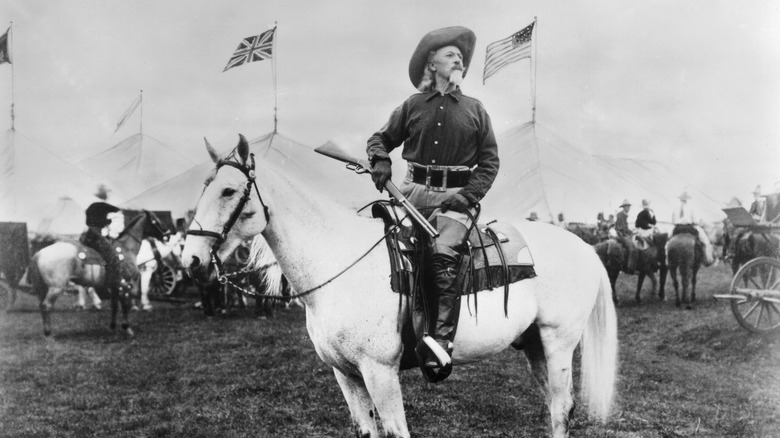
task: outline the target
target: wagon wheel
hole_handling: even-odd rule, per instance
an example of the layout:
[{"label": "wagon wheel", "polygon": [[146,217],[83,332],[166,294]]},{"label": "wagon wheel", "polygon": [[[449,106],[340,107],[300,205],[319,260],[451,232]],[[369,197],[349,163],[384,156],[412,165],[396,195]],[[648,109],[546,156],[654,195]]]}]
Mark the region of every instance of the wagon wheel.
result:
[{"label": "wagon wheel", "polygon": [[16,297],[16,293],[14,289],[4,280],[0,280],[0,311],[8,311],[13,305],[15,301]]},{"label": "wagon wheel", "polygon": [[740,268],[731,283],[731,294],[744,296],[745,300],[735,299],[730,300],[732,311],[739,324],[749,331],[759,333],[771,331],[780,327],[780,260],[766,257],[760,257],[750,261]]},{"label": "wagon wheel", "polygon": [[152,275],[149,286],[149,294],[161,296],[164,295],[170,295],[174,290],[176,283],[176,273],[174,269],[165,263],[161,263]]}]

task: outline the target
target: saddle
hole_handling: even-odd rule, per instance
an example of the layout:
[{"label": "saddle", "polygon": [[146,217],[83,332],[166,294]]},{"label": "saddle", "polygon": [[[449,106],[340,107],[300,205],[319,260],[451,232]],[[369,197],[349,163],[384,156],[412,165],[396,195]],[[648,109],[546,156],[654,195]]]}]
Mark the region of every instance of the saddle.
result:
[{"label": "saddle", "polygon": [[[536,277],[533,258],[521,233],[511,225],[501,222],[493,221],[487,224],[480,224],[471,228],[466,245],[468,250],[462,255],[457,274],[461,295],[473,295],[475,315],[478,308],[478,292],[504,287],[504,315],[508,312],[509,285],[524,279]],[[391,267],[390,283],[394,292],[412,297],[409,308],[412,313],[409,324],[402,329],[402,336],[405,347],[401,365],[402,369],[412,368],[418,365],[413,349],[424,333],[427,317],[422,313],[427,280],[425,273],[425,241],[428,237],[407,216],[402,207],[385,202],[372,205],[372,216],[384,220],[387,245]]]}]

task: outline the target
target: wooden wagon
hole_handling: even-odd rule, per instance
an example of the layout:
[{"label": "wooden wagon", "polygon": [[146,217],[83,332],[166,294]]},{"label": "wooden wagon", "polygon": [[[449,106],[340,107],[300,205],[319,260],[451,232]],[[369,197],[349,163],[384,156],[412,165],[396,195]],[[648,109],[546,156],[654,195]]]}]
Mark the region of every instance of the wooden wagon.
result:
[{"label": "wooden wagon", "polygon": [[732,280],[728,294],[715,294],[715,298],[729,300],[733,314],[741,326],[752,332],[768,332],[780,328],[780,193],[764,195],[765,203],[764,214],[761,220],[756,220],[742,207],[724,209],[734,230],[738,230],[732,240],[735,245],[747,236],[751,239],[754,246],[758,244],[765,245],[767,249],[761,255],[740,263]]}]

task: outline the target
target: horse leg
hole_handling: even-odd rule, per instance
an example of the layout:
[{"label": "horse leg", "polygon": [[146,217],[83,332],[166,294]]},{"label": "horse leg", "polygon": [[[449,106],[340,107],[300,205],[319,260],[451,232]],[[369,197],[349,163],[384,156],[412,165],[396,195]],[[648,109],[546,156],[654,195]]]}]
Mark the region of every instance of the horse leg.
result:
[{"label": "horse leg", "polygon": [[[550,397],[547,364],[543,346],[539,332],[539,326],[533,323],[521,336],[521,340],[524,353],[528,362],[529,368],[536,381],[540,394],[545,401],[544,406],[550,406]],[[541,415],[542,419],[546,413],[543,406]]]},{"label": "horse leg", "polygon": [[669,269],[672,279],[674,290],[675,290],[676,306],[680,307],[679,281],[678,283],[677,272],[677,266],[673,266],[669,268]]},{"label": "horse leg", "polygon": [[699,267],[700,266],[694,266],[692,270],[691,285],[691,303],[694,303],[696,300],[696,287],[697,275]]},{"label": "horse leg", "polygon": [[668,268],[666,265],[662,265],[659,269],[659,284],[658,295],[661,300],[664,301],[666,300],[665,293],[665,285],[668,272]]},{"label": "horse leg", "polygon": [[118,302],[119,298],[118,295],[118,291],[113,288],[110,291],[111,316],[110,325],[110,330],[116,330],[116,324],[118,309]]},{"label": "horse leg", "polygon": [[619,301],[616,290],[616,282],[620,272],[620,267],[611,267],[607,274],[609,278],[612,291],[612,295],[613,303],[617,305]]},{"label": "horse leg", "polygon": [[86,288],[87,293],[89,296],[92,302],[92,307],[96,310],[101,310],[102,308],[102,300],[97,294],[94,288],[95,287],[90,286]]},{"label": "horse leg", "polygon": [[65,288],[61,287],[49,286],[41,300],[39,306],[41,312],[43,324],[44,336],[50,336],[52,332],[51,327],[51,319],[50,314],[58,297],[62,294]]},{"label": "horse leg", "polygon": [[646,274],[649,279],[651,283],[651,297],[654,295],[657,289],[658,284],[654,273],[650,272],[651,273]]},{"label": "horse leg", "polygon": [[377,420],[383,430],[386,437],[399,438],[410,438],[403,405],[402,394],[397,367],[374,363],[367,366],[361,366],[361,373],[379,418]]},{"label": "horse leg", "polygon": [[361,438],[379,437],[379,432],[377,425],[377,415],[374,411],[374,406],[364,383],[360,377],[349,376],[334,368],[334,373],[350,410],[350,414],[356,437]]},{"label": "horse leg", "polygon": [[[691,268],[690,266],[684,266],[681,273],[682,281],[682,302],[687,306],[685,307],[690,308],[689,301],[688,292],[688,288],[690,280],[690,276]],[[678,307],[681,305],[678,301]]]},{"label": "horse leg", "polygon": [[642,270],[640,270],[638,274],[637,285],[635,296],[635,300],[637,303],[641,302],[641,290],[645,279],[646,273]]},{"label": "horse leg", "polygon": [[131,294],[125,291],[121,291],[116,294],[121,294],[119,298],[122,309],[122,318],[123,316],[122,328],[128,336],[133,336],[134,334],[129,322],[129,315],[132,308],[132,299]]},{"label": "horse leg", "polygon": [[[574,409],[574,402],[572,394],[572,370],[573,352],[577,342],[572,342],[571,345],[558,345],[552,346],[545,342],[545,352],[548,372],[549,398],[549,407],[553,438],[563,438],[569,436],[569,421]],[[551,337],[543,335],[543,339]]]}]

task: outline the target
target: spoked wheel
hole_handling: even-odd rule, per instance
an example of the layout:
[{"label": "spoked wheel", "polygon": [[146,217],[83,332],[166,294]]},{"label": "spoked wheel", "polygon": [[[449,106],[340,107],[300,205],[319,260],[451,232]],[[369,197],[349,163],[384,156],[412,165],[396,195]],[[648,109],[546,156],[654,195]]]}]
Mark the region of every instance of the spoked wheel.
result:
[{"label": "spoked wheel", "polygon": [[10,309],[13,305],[15,301],[16,295],[15,291],[11,287],[6,281],[0,279],[0,311],[6,311]]},{"label": "spoked wheel", "polygon": [[780,260],[766,257],[760,257],[750,261],[740,268],[731,283],[731,295],[740,295],[745,299],[731,299],[731,305],[733,314],[741,326],[752,332],[760,333],[772,331],[780,327]]},{"label": "spoked wheel", "polygon": [[150,294],[160,296],[164,295],[167,296],[173,292],[176,282],[176,274],[174,269],[165,263],[161,263],[152,275],[150,280],[149,291]]}]

